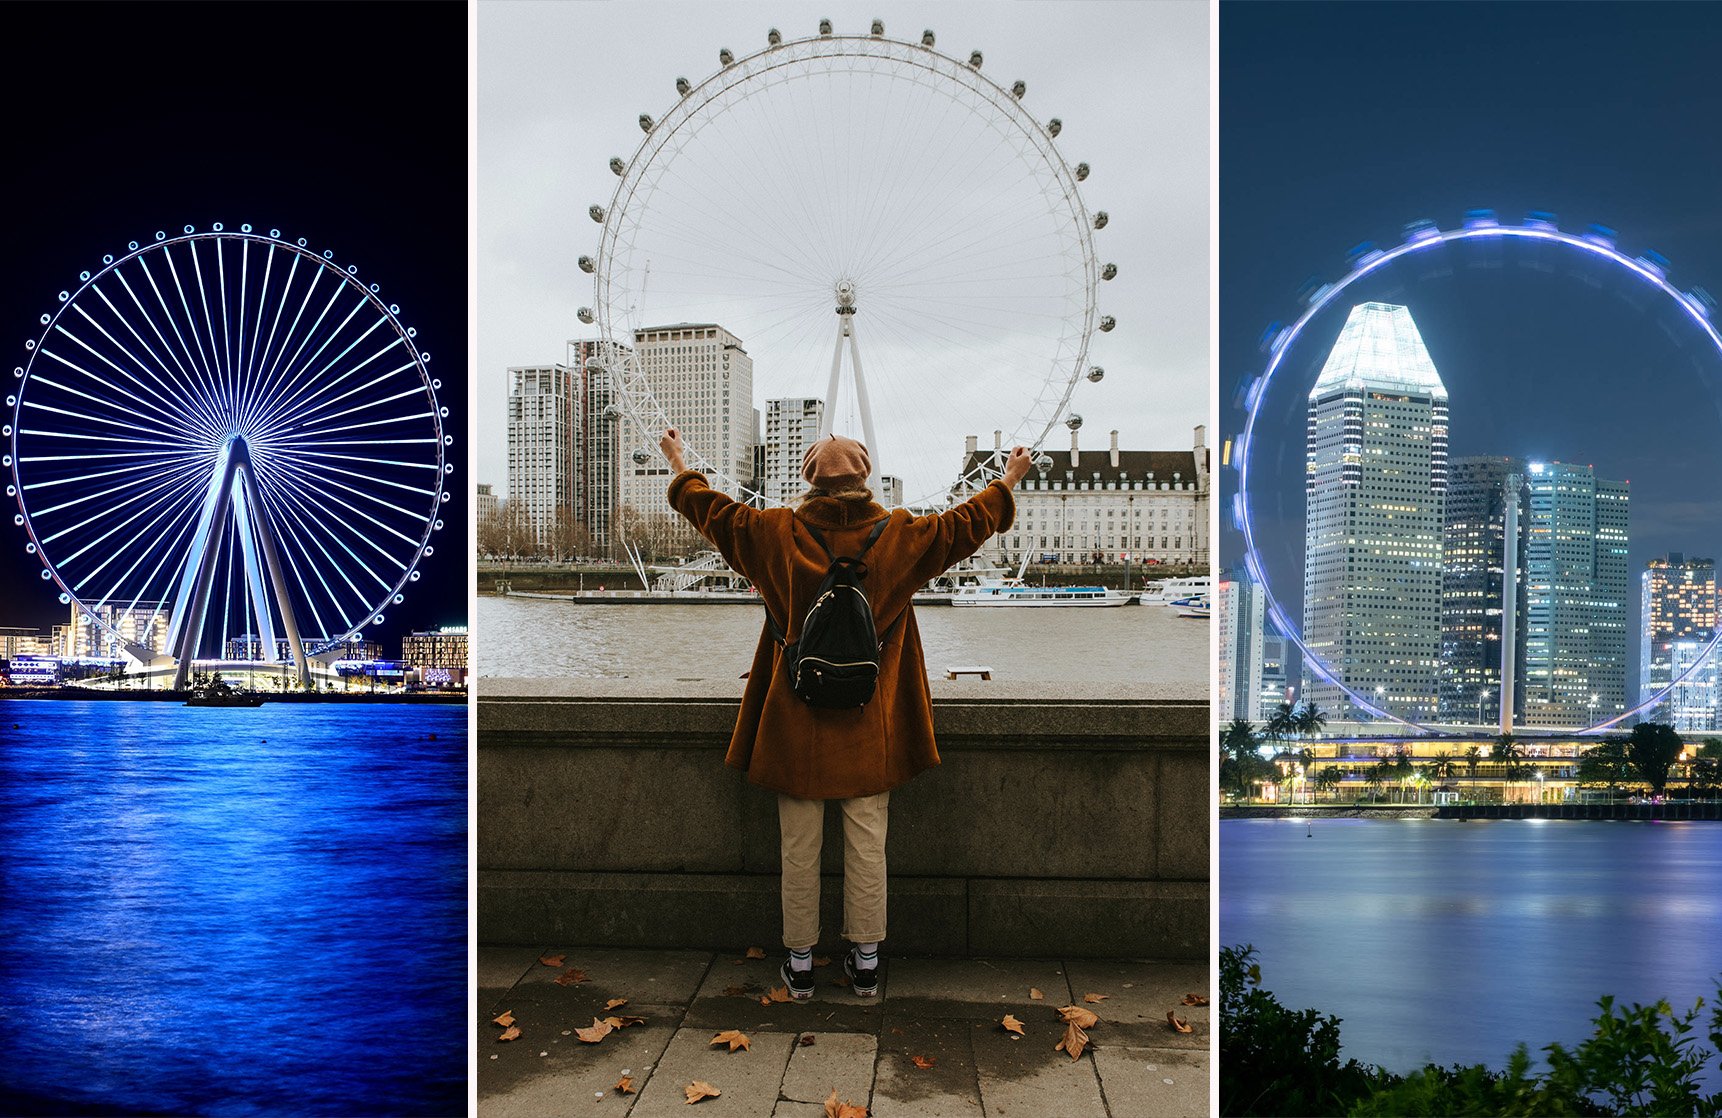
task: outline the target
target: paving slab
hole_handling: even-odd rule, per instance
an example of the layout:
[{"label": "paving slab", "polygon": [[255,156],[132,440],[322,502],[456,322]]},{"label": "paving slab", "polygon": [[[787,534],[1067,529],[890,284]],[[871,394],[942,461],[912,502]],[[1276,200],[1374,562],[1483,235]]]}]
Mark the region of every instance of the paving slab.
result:
[{"label": "paving slab", "polygon": [[[631,1075],[637,1092],[650,1080],[652,1070],[675,1034],[674,1027],[636,1026],[611,1034],[595,1045],[560,1035],[560,1030],[524,1029],[520,1039],[498,1043],[493,1036],[480,1039],[478,1067],[478,1111],[480,1118],[552,1118],[573,1113],[607,1116],[627,1114],[633,1099],[614,1090],[622,1075]],[[486,1024],[495,1034],[502,1031]]]},{"label": "paving slab", "polygon": [[676,950],[599,948],[551,945],[532,958],[535,964],[539,957],[563,956],[563,966],[551,967],[537,963],[520,978],[519,986],[552,985],[570,967],[585,971],[589,980],[574,985],[603,992],[606,998],[619,997],[643,1004],[659,1005],[684,1004],[693,998],[714,962],[710,952]]},{"label": "paving slab", "polygon": [[695,1081],[705,1081],[723,1093],[702,1103],[727,1118],[771,1118],[779,1100],[779,1092],[791,1046],[796,1043],[798,1033],[749,1032],[750,1048],[730,1051],[727,1045],[712,1046],[713,1029],[687,1027],[676,1032],[630,1114],[636,1118],[665,1118],[688,1115],[685,1086]]},{"label": "paving slab", "polygon": [[[948,1118],[959,1115],[978,1116],[982,1114],[980,1091],[975,1068],[971,1037],[981,1023],[960,1019],[908,1021],[881,1034],[872,1099],[871,1118]],[[932,1060],[932,1067],[920,1068],[912,1062],[915,1055]]]},{"label": "paving slab", "polygon": [[[841,1032],[878,1033],[881,1016],[880,1005],[888,991],[890,963],[880,977],[880,993],[873,998],[860,998],[847,989],[833,985],[843,975],[838,962],[815,968],[815,995],[807,1001],[774,1002],[763,1006],[760,1000],[770,989],[783,986],[779,971],[781,956],[759,960],[720,955],[715,958],[688,1011],[686,1021],[689,1026],[787,1032]],[[727,994],[732,987],[744,993]]]},{"label": "paving slab", "polygon": [[1035,1118],[1052,1114],[1065,1118],[1108,1118],[1092,1059],[1086,1053],[1076,1061],[1054,1048],[1063,1032],[1063,1027],[1025,1027],[1025,1036],[1018,1037],[998,1027],[979,1030],[971,1037],[983,1104],[988,1118]]},{"label": "paving slab", "polygon": [[841,1100],[850,1100],[864,1106],[873,1086],[877,1048],[877,1038],[868,1034],[835,1032],[803,1034],[792,1049],[779,1094],[780,1098],[791,1101],[823,1104],[834,1088]]},{"label": "paving slab", "polygon": [[1210,1114],[1210,1057],[1209,1052],[1159,1048],[1106,1047],[1094,1049],[1095,1066],[1111,1113],[1116,1116],[1149,1116],[1153,1118],[1203,1118]]},{"label": "paving slab", "polygon": [[[807,1103],[784,1100],[780,1100],[773,1112],[773,1118],[828,1118],[823,1103]],[[862,1100],[847,1100],[859,1105],[866,1105]]]},{"label": "paving slab", "polygon": [[[886,963],[891,976],[891,1016],[934,1016],[996,1019],[1007,1012],[1022,1017],[1013,1007],[1066,1004],[1070,991],[1063,963],[1057,960],[1004,959],[895,959]],[[1046,997],[1041,1003],[1031,999],[1030,993],[1037,987]]]},{"label": "paving slab", "polygon": [[[478,954],[475,980],[479,990],[494,989],[505,990],[513,986],[530,972],[531,967],[540,965],[538,961],[544,952],[541,948],[530,946],[483,947]],[[481,998],[480,1010],[485,1008]]]},{"label": "paving slab", "polygon": [[[1103,1018],[1093,1038],[1100,1043],[1154,1047],[1211,1050],[1210,1007],[1180,1005],[1186,993],[1209,995],[1210,970],[1205,965],[1159,962],[1092,960],[1068,960],[1066,968],[1076,1000]],[[1171,1009],[1194,1030],[1188,1034],[1176,1032],[1167,1024],[1166,1013]],[[1082,996],[1090,992],[1108,996],[1097,1004],[1081,1003]]]}]

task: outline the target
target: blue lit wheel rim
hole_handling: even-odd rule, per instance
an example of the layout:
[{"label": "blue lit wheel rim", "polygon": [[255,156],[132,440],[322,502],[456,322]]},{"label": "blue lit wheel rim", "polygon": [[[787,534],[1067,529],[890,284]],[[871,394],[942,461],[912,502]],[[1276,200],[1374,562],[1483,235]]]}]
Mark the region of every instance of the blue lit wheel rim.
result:
[{"label": "blue lit wheel rim", "polygon": [[[351,638],[402,596],[438,528],[445,491],[447,436],[425,354],[394,308],[327,253],[270,234],[227,232],[218,223],[209,231],[144,239],[61,293],[10,382],[9,462],[20,524],[49,578],[97,623],[119,637],[127,615],[181,602],[184,571],[224,449],[237,438],[248,448],[255,505],[249,512],[272,536],[293,612],[309,654]],[[199,656],[224,656],[226,641],[248,633],[280,632],[281,615],[274,596],[264,625],[245,586],[244,542],[230,523],[209,539],[215,556],[208,611],[198,639]]]},{"label": "blue lit wheel rim", "polygon": [[[1404,243],[1389,249],[1368,251],[1356,259],[1352,271],[1336,283],[1318,288],[1296,323],[1273,334],[1267,344],[1271,356],[1264,371],[1247,386],[1241,403],[1248,414],[1232,455],[1239,478],[1233,508],[1233,522],[1245,537],[1244,561],[1251,578],[1261,587],[1268,612],[1278,630],[1299,649],[1305,666],[1350,697],[1357,706],[1380,718],[1426,733],[1437,731],[1382,710],[1365,695],[1344,686],[1304,644],[1299,627],[1291,622],[1274,596],[1256,544],[1249,501],[1249,453],[1253,443],[1254,428],[1271,378],[1306,326],[1348,287],[1402,257],[1449,243],[1490,238],[1516,238],[1561,245],[1621,267],[1669,297],[1702,332],[1722,359],[1722,336],[1711,319],[1710,300],[1696,292],[1682,292],[1666,281],[1664,262],[1651,256],[1632,258],[1615,249],[1612,236],[1601,232],[1576,234],[1559,230],[1551,222],[1532,218],[1522,226],[1502,226],[1490,219],[1468,221],[1462,228],[1442,232],[1429,224],[1413,227]],[[1659,693],[1615,717],[1575,732],[1595,735],[1660,703],[1715,654],[1722,632],[1707,643],[1703,656]]]}]

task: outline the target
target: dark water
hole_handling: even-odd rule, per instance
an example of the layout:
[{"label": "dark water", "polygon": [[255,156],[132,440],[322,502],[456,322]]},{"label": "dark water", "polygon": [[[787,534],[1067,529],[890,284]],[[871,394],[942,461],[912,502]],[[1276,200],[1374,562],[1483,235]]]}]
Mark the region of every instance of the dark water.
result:
[{"label": "dark water", "polygon": [[464,1113],[466,1091],[466,710],[462,707],[276,705],[234,710],[190,708],[168,703],[5,701],[0,710],[0,1112],[90,1105],[103,1112],[233,1115],[435,1115]]},{"label": "dark water", "polygon": [[1318,820],[1309,839],[1302,820],[1227,820],[1220,824],[1220,943],[1253,943],[1259,950],[1264,984],[1289,1008],[1314,1007],[1341,1018],[1342,1054],[1402,1072],[1427,1063],[1482,1063],[1501,1068],[1516,1042],[1525,1041],[1533,1053],[1554,1040],[1570,1045],[1587,1038],[1598,997],[1611,993],[1619,1004],[1667,999],[1680,1012],[1705,999],[1697,1033],[1706,1032],[1722,968],[1722,824],[1548,821]]}]

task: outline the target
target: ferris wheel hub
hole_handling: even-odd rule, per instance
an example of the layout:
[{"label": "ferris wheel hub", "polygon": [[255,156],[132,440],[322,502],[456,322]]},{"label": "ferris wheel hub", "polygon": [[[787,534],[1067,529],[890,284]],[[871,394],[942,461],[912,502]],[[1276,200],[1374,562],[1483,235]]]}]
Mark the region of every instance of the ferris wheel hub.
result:
[{"label": "ferris wheel hub", "polygon": [[840,280],[835,286],[837,301],[836,313],[840,315],[853,315],[856,311],[856,291],[854,283],[848,280]]}]

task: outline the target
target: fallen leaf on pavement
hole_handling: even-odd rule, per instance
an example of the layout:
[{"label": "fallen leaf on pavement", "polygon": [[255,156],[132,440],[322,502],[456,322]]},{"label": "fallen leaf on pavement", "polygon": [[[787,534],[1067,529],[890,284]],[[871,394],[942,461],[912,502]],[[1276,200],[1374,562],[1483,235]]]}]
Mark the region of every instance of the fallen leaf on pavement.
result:
[{"label": "fallen leaf on pavement", "polygon": [[773,987],[769,992],[769,1001],[774,1002],[789,1002],[791,998],[787,987]]},{"label": "fallen leaf on pavement", "polygon": [[631,1025],[645,1024],[646,1018],[639,1016],[622,1015],[624,1016],[612,1016],[604,1018],[604,1023],[610,1025],[612,1029],[621,1029]]},{"label": "fallen leaf on pavement", "polygon": [[1206,1006],[1210,1004],[1209,997],[1191,993],[1185,995],[1180,1004],[1188,1006]]},{"label": "fallen leaf on pavement", "polygon": [[759,1000],[762,1006],[769,1007],[772,1005],[772,1001],[770,997],[766,996],[761,996]]},{"label": "fallen leaf on pavement", "polygon": [[631,1094],[636,1093],[632,1077],[623,1077],[616,1085],[614,1089],[619,1092],[625,1094]]},{"label": "fallen leaf on pavement", "polygon": [[928,1057],[916,1055],[912,1057],[912,1062],[917,1068],[925,1070],[934,1066],[936,1062],[936,1057]]},{"label": "fallen leaf on pavement", "polygon": [[521,1031],[518,1026],[510,1025],[498,1037],[498,1041],[510,1041],[517,1038],[521,1035]]},{"label": "fallen leaf on pavement", "polygon": [[1086,1003],[1097,1003],[1111,996],[1107,995],[1092,993],[1088,993],[1083,996]]},{"label": "fallen leaf on pavement", "polygon": [[1031,988],[1030,993],[1030,998],[1033,1000],[1044,1000],[1044,993],[1037,988]]},{"label": "fallen leaf on pavement", "polygon": [[1079,1058],[1083,1050],[1090,1042],[1085,1030],[1071,1021],[1062,1038],[1055,1046],[1055,1051],[1060,1050],[1065,1051],[1072,1057],[1073,1061]]},{"label": "fallen leaf on pavement", "polygon": [[494,1019],[494,1023],[505,1028],[513,1024],[515,1020],[511,1011],[506,1011]]},{"label": "fallen leaf on pavement", "polygon": [[707,1097],[717,1097],[721,1095],[721,1091],[704,1081],[695,1081],[684,1088],[687,1097],[685,1105],[696,1103]]},{"label": "fallen leaf on pavement", "polygon": [[1181,1033],[1190,1033],[1194,1030],[1186,1022],[1177,1018],[1174,1011],[1167,1011],[1167,1017],[1168,1023],[1172,1028]]},{"label": "fallen leaf on pavement", "polygon": [[728,1043],[731,1053],[739,1048],[751,1051],[749,1038],[737,1030],[732,1029],[720,1033],[713,1037],[709,1044],[714,1045]]},{"label": "fallen leaf on pavement", "polygon": [[1007,1030],[1018,1035],[1024,1035],[1023,1024],[1012,1015],[1006,1014],[1001,1022],[1002,1027]]},{"label": "fallen leaf on pavement", "polygon": [[1075,1005],[1069,1005],[1058,1009],[1061,1019],[1068,1023],[1074,1024],[1084,1029],[1092,1027],[1099,1022],[1098,1016],[1091,1011]]},{"label": "fallen leaf on pavement", "polygon": [[609,1010],[614,1009],[627,1004],[627,999],[619,998],[607,1000],[604,1009]]},{"label": "fallen leaf on pavement", "polygon": [[800,1037],[799,1043],[803,1046],[809,1046],[815,1044],[816,1039],[814,1035],[810,1034],[805,1034]]},{"label": "fallen leaf on pavement", "polygon": [[560,955],[541,957],[539,961],[542,964],[549,967],[561,967],[566,955]]},{"label": "fallen leaf on pavement", "polygon": [[742,985],[731,984],[726,986],[724,993],[727,996],[744,996],[752,992],[748,986]]},{"label": "fallen leaf on pavement", "polygon": [[840,976],[833,980],[831,984],[836,987],[841,988],[847,988],[851,986],[851,981],[845,976]]},{"label": "fallen leaf on pavement", "polygon": [[574,1030],[575,1035],[581,1040],[588,1043],[597,1043],[614,1030],[614,1026],[594,1018],[593,1025],[588,1028],[582,1028]]},{"label": "fallen leaf on pavement", "polygon": [[746,958],[755,959],[764,959],[766,954],[763,948],[755,946],[747,949],[746,954]]},{"label": "fallen leaf on pavement", "polygon": [[848,1101],[839,1103],[835,1087],[825,1103],[825,1112],[826,1118],[868,1118],[868,1112],[867,1108],[855,1105]]},{"label": "fallen leaf on pavement", "polygon": [[590,981],[585,970],[578,968],[570,967],[556,979],[557,984],[565,986],[582,982]]},{"label": "fallen leaf on pavement", "polygon": [[829,957],[821,956],[815,956],[812,961],[815,967],[822,967],[830,965],[831,961]]}]

